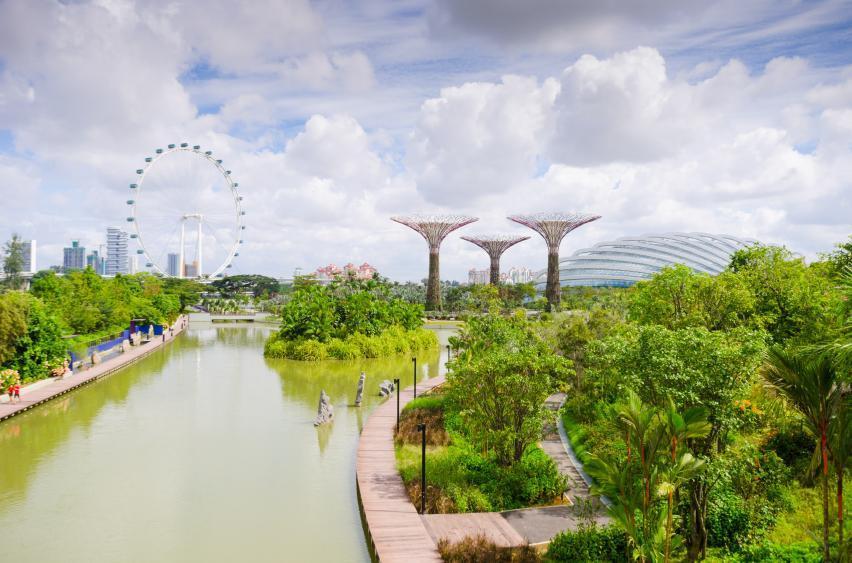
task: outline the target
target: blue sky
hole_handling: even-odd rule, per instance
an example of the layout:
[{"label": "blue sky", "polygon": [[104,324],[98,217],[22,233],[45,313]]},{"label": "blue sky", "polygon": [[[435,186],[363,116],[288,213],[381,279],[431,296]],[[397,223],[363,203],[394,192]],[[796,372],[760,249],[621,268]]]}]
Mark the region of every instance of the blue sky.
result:
[{"label": "blue sky", "polygon": [[[299,266],[306,272],[326,263],[371,262],[392,279],[420,279],[426,270],[424,241],[387,219],[390,215],[417,212],[461,212],[481,217],[463,233],[521,232],[505,215],[556,209],[598,212],[604,218],[571,234],[563,245],[563,254],[614,237],[672,230],[725,233],[785,244],[811,258],[851,233],[849,216],[852,132],[852,8],[850,2],[717,2],[641,0],[628,4],[571,0],[365,1],[260,0],[239,4],[224,1],[106,0],[73,2],[6,0],[0,3],[0,188],[5,204],[0,210],[0,237],[16,232],[39,241],[41,266],[60,263],[62,247],[74,238],[93,248],[103,243],[106,225],[124,224],[128,184],[145,157],[169,143],[185,141],[216,151],[239,181],[247,214],[246,242],[232,271],[287,275]],[[152,181],[147,200],[174,215],[220,207],[187,179],[184,192],[173,186],[160,198]],[[454,234],[443,246],[443,277],[465,280],[468,268],[486,268],[486,255]],[[544,266],[543,243],[533,238],[506,254],[504,266]],[[226,225],[211,230],[205,246],[219,249],[234,237]]]}]

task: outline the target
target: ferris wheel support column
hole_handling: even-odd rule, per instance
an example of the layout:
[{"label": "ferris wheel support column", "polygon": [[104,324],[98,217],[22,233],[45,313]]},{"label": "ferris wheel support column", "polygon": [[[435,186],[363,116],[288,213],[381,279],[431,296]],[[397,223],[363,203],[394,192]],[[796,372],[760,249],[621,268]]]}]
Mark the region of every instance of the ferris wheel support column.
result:
[{"label": "ferris wheel support column", "polygon": [[202,215],[198,214],[197,237],[197,264],[198,268],[197,275],[199,279],[202,278],[202,271],[203,273],[202,264]]},{"label": "ferris wheel support column", "polygon": [[180,248],[179,253],[178,278],[185,278],[185,258],[184,254],[185,242],[185,226],[186,218],[185,216],[181,218],[181,225]]}]

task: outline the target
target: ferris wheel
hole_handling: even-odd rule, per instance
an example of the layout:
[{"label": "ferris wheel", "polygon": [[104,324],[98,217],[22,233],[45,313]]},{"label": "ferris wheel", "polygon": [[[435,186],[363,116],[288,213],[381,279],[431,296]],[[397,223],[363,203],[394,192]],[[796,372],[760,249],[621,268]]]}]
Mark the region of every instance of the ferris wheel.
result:
[{"label": "ferris wheel", "polygon": [[143,256],[148,270],[165,276],[204,279],[223,277],[227,269],[232,268],[234,258],[238,256],[245,229],[245,216],[238,184],[220,160],[215,159],[211,151],[202,151],[200,146],[182,143],[156,149],[154,156],[146,157],[144,166],[136,170],[137,180],[130,185],[131,198],[126,201],[130,211],[127,221],[132,227],[130,237],[138,242],[137,255]]}]

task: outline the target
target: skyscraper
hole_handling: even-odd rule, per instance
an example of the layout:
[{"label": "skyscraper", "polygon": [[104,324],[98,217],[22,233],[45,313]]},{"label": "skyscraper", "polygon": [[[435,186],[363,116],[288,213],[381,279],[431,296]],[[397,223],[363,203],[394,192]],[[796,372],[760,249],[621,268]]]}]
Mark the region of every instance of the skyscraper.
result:
[{"label": "skyscraper", "polygon": [[91,267],[97,274],[102,275],[105,273],[105,258],[101,256],[99,250],[93,250],[86,258],[86,263],[87,267]]},{"label": "skyscraper", "polygon": [[167,272],[169,276],[175,277],[179,277],[179,254],[175,253],[168,253],[168,261]]},{"label": "skyscraper", "polygon": [[23,248],[22,249],[23,259],[22,272],[27,273],[34,273],[37,271],[36,250],[36,240],[30,240],[28,241],[22,241]]},{"label": "skyscraper", "polygon": [[128,251],[128,234],[117,227],[109,227],[107,230],[107,250],[105,274],[108,275],[123,274],[127,274],[129,270]]},{"label": "skyscraper", "polygon": [[86,265],[86,251],[85,247],[80,246],[78,240],[72,240],[72,246],[64,248],[63,257],[63,268],[65,271],[78,270],[84,269]]}]

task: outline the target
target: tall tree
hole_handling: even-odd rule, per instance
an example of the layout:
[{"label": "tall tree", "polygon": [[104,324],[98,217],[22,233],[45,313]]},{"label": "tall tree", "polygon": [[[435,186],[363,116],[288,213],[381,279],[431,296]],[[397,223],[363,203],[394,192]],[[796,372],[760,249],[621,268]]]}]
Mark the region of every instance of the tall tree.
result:
[{"label": "tall tree", "polygon": [[13,234],[11,239],[5,243],[4,247],[5,255],[3,263],[3,270],[7,277],[6,281],[9,287],[13,289],[19,289],[22,283],[21,276],[24,264],[24,246],[23,242],[18,234]]},{"label": "tall tree", "polygon": [[[823,497],[823,549],[825,562],[830,560],[829,541],[830,521],[829,517],[828,476],[830,469],[830,443],[832,439],[832,431],[838,431],[842,426],[844,432],[848,431],[845,424],[841,425],[836,422],[844,407],[843,388],[840,384],[835,364],[825,355],[814,355],[773,347],[767,351],[765,362],[761,372],[766,383],[780,394],[803,415],[806,430],[815,438],[817,452],[821,461]],[[839,500],[842,511],[842,496]]]}]

